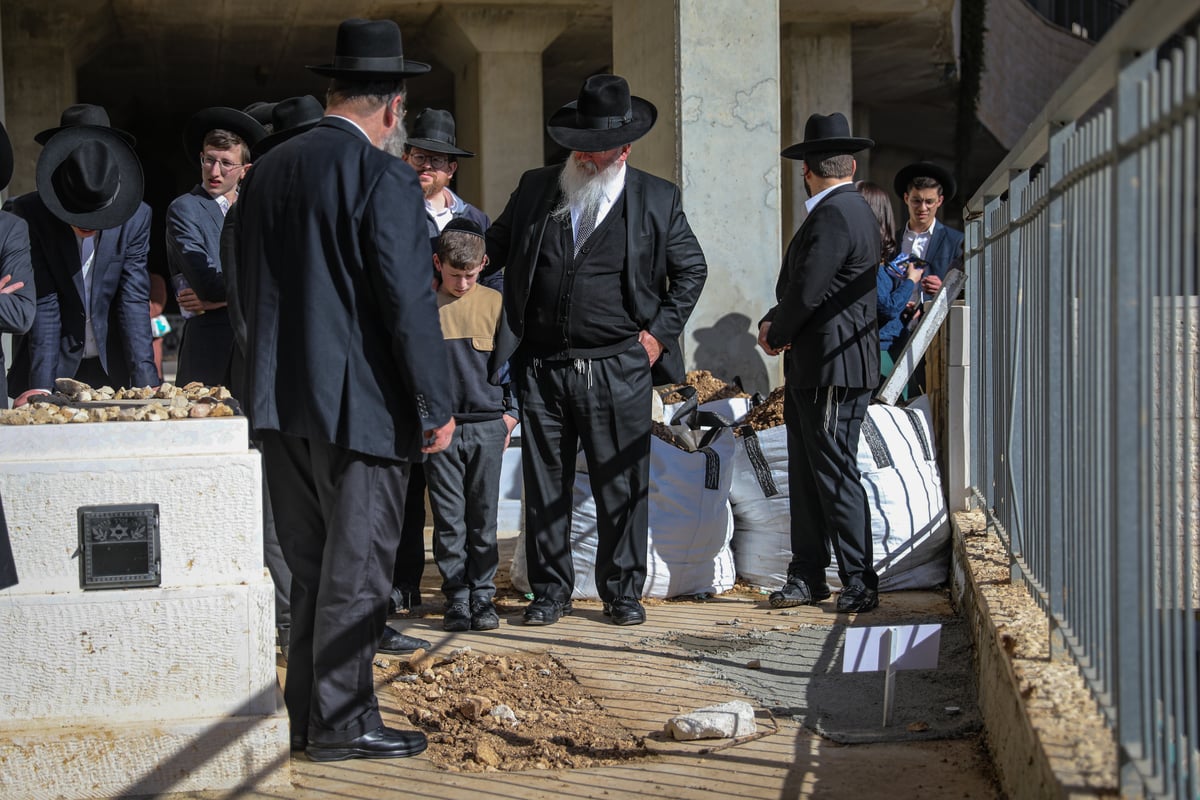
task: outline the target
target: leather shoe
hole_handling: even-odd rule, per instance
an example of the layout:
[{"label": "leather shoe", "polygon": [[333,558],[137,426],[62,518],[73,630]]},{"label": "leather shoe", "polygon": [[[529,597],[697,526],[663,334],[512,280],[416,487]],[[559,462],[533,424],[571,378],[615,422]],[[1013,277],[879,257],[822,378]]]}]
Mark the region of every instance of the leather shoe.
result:
[{"label": "leather shoe", "polygon": [[293,734],[290,738],[290,748],[291,752],[304,752],[307,744],[307,737],[302,734]]},{"label": "leather shoe", "polygon": [[769,595],[769,604],[774,608],[785,608],[806,605],[812,605],[829,598],[831,594],[828,584],[823,581],[819,583],[811,583],[801,576],[789,575],[783,587]]},{"label": "leather shoe", "polygon": [[471,630],[472,625],[472,616],[467,603],[459,601],[448,605],[443,615],[443,630],[450,632],[459,632]]},{"label": "leather shoe", "polygon": [[867,612],[877,607],[879,603],[877,591],[868,588],[854,581],[840,593],[836,605],[838,612],[846,613]]},{"label": "leather shoe", "polygon": [[406,587],[393,587],[389,597],[389,615],[401,613],[411,613],[423,603],[419,590]]},{"label": "leather shoe", "polygon": [[400,731],[382,725],[376,729],[355,738],[342,742],[327,744],[309,741],[306,750],[309,759],[313,761],[336,761],[357,758],[389,758],[414,756],[424,751],[427,746],[426,736],[418,731]]},{"label": "leather shoe", "polygon": [[431,643],[425,640],[403,634],[390,626],[386,626],[376,652],[394,655],[400,655],[409,654],[419,649],[430,650],[432,647]]},{"label": "leather shoe", "polygon": [[523,622],[527,625],[548,625],[556,623],[561,617],[570,615],[573,610],[572,602],[569,600],[564,603],[559,603],[549,598],[536,598],[527,607],[523,616]]},{"label": "leather shoe", "polygon": [[604,603],[603,612],[605,616],[609,616],[614,624],[624,626],[641,624],[645,622],[646,616],[644,608],[638,599],[630,597],[617,597],[613,601]]},{"label": "leather shoe", "polygon": [[472,601],[470,605],[470,626],[472,630],[479,631],[493,630],[499,627],[499,617],[494,604],[490,599],[478,599]]}]

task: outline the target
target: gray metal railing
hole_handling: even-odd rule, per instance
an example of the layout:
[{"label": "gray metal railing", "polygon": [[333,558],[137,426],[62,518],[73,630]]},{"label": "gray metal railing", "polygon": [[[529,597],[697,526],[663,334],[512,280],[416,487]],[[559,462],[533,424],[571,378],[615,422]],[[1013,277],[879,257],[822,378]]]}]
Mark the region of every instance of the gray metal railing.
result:
[{"label": "gray metal railing", "polygon": [[968,204],[967,261],[972,367],[970,478],[973,492],[1009,548],[1014,577],[1023,580],[1050,618],[1055,645],[1071,653],[1114,729],[1121,756],[1121,788],[1123,796],[1200,797],[1200,693],[1196,626],[1200,595],[1200,279],[1200,48],[1190,23],[1200,11],[1200,2],[1138,0],[1075,72],[1006,160]]}]

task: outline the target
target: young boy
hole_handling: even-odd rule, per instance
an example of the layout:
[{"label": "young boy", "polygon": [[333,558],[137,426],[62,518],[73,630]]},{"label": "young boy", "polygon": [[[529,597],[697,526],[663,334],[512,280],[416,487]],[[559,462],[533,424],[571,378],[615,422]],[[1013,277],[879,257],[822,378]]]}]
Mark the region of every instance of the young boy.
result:
[{"label": "young boy", "polygon": [[496,533],[502,456],[517,421],[514,398],[507,385],[495,386],[488,382],[489,366],[502,309],[502,294],[476,282],[486,263],[484,234],[477,224],[463,217],[448,222],[438,239],[433,265],[440,277],[437,299],[443,336],[446,340],[453,394],[451,405],[457,424],[450,447],[429,457],[425,468],[434,520],[433,550],[443,582],[446,605],[443,626],[446,631],[491,630],[500,625],[493,602],[498,556]]}]

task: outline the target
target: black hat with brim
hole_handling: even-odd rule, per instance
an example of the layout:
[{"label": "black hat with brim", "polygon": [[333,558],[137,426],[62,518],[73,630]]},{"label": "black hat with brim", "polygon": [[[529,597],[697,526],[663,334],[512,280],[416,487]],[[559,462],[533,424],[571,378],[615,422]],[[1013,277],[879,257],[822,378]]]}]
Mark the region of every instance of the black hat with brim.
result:
[{"label": "black hat with brim", "polygon": [[242,111],[250,116],[264,127],[272,122],[272,117],[274,108],[277,104],[272,102],[262,101],[256,101],[242,108]]},{"label": "black hat with brim", "polygon": [[60,114],[60,126],[41,131],[35,135],[34,140],[39,144],[44,145],[57,133],[67,128],[81,126],[89,126],[109,129],[124,139],[131,147],[136,145],[136,138],[130,133],[112,127],[108,113],[104,107],[92,104],[75,104],[67,108]]},{"label": "black hat with brim", "polygon": [[307,66],[306,68],[322,76],[355,81],[396,80],[428,73],[431,68],[429,64],[404,58],[400,28],[393,20],[348,19],[339,24],[333,60],[328,64]]},{"label": "black hat with brim", "polygon": [[12,177],[14,169],[14,156],[11,141],[4,126],[0,122],[0,191],[7,187]]},{"label": "black hat with brim", "polygon": [[87,230],[105,230],[119,227],[132,217],[142,200],[144,184],[141,164],[131,146],[112,129],[88,126],[66,127],[47,141],[36,165],[36,187],[41,200],[54,216],[65,223]]},{"label": "black hat with brim", "polygon": [[554,142],[568,150],[582,152],[598,152],[613,149],[633,142],[647,134],[656,122],[657,108],[645,99],[631,95],[625,78],[613,75],[594,75],[585,80],[577,100],[565,105],[553,114],[547,125],[547,133]]},{"label": "black hat with brim", "polygon": [[439,109],[427,108],[419,113],[413,123],[413,134],[406,141],[407,145],[431,152],[464,157],[474,157],[474,153],[458,147],[456,143],[455,121],[449,111]]},{"label": "black hat with brim", "polygon": [[224,130],[235,134],[251,148],[265,136],[266,132],[262,125],[247,113],[229,107],[210,107],[197,112],[186,123],[183,136],[186,157],[190,160],[196,159],[202,151],[204,139],[211,130]]},{"label": "black hat with brim", "polygon": [[252,148],[253,160],[257,159],[274,147],[314,127],[323,117],[324,109],[320,102],[311,94],[287,99],[274,104],[271,122],[274,131],[262,139]]},{"label": "black hat with brim", "polygon": [[836,155],[852,154],[873,147],[875,143],[872,139],[851,136],[849,124],[844,115],[838,111],[830,115],[812,114],[806,122],[804,141],[785,148],[781,153],[781,157],[791,159],[802,159],[813,154],[818,154],[824,157]]},{"label": "black hat with brim", "polygon": [[950,171],[931,162],[922,161],[907,165],[898,172],[894,180],[893,187],[897,195],[902,198],[908,192],[908,188],[914,178],[927,177],[938,182],[942,189],[942,197],[952,199],[956,193],[956,183]]}]

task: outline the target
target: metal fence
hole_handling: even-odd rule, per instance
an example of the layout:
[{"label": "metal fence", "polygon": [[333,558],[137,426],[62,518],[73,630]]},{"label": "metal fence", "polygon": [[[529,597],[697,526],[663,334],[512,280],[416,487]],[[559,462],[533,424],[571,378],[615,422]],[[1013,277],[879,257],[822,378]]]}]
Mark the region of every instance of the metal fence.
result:
[{"label": "metal fence", "polygon": [[1200,2],[1139,0],[1057,94],[1009,158],[968,204],[967,261],[972,371],[969,474],[973,493],[1011,550],[1014,578],[1022,578],[1051,619],[1054,641],[1070,650],[1113,727],[1121,753],[1121,788],[1124,796],[1200,797],[1197,619],[1200,567],[1200,201],[1197,153],[1200,117],[1200,54],[1193,24]]}]

